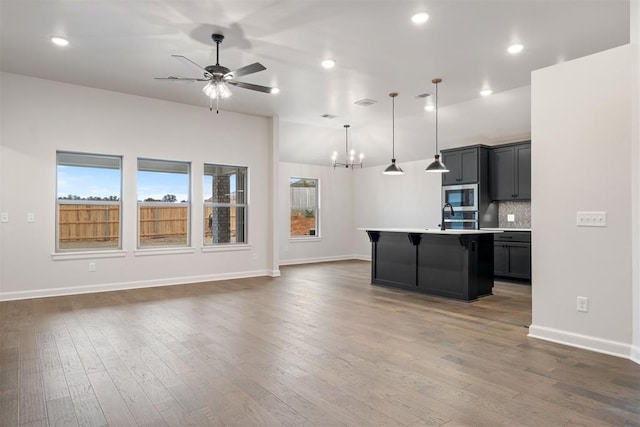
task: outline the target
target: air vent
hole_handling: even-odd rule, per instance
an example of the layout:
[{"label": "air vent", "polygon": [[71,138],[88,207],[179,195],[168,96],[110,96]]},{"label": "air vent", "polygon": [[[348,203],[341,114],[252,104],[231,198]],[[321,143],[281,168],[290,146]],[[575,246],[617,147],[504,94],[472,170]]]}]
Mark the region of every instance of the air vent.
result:
[{"label": "air vent", "polygon": [[334,115],[326,113],[327,114],[323,114],[321,117],[329,119],[333,119],[337,117],[338,116]]},{"label": "air vent", "polygon": [[370,99],[365,99],[367,98],[359,100],[353,103],[360,106],[369,106],[374,104],[378,102],[377,101]]},{"label": "air vent", "polygon": [[432,96],[428,93],[421,93],[423,94],[419,94],[414,97],[416,98],[426,98],[430,96]]}]

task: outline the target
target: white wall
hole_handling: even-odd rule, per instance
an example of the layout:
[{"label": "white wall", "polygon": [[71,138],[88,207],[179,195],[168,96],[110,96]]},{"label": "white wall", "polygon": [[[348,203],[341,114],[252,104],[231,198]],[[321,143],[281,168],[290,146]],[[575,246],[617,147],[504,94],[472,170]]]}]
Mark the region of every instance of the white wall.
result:
[{"label": "white wall", "polygon": [[[352,187],[353,177],[363,171],[323,166],[309,165],[281,162],[279,166],[279,210],[280,230],[279,241],[280,253],[280,265],[350,259],[354,258],[354,254],[353,195]],[[320,180],[320,236],[316,238],[304,239],[290,239],[290,219],[289,180],[292,177],[315,178]]]},{"label": "white wall", "polygon": [[633,153],[632,160],[633,164],[632,168],[633,174],[632,178],[633,194],[633,222],[632,226],[633,248],[632,264],[634,269],[633,274],[633,343],[632,358],[640,364],[640,0],[632,0],[630,6],[631,24],[630,22],[633,66],[631,71],[634,78],[632,82],[632,141]]},{"label": "white wall", "polygon": [[[631,47],[618,48],[539,70],[532,73],[532,238],[533,316],[529,335],[626,357],[630,357],[632,338],[632,288],[631,189],[632,173],[631,150]],[[576,227],[576,211],[607,211],[607,228],[592,228]],[[576,312],[576,296],[589,297],[589,312]]]},{"label": "white wall", "polygon": [[[10,223],[1,224],[1,242],[0,299],[5,299],[199,281],[277,273],[270,231],[277,228],[270,206],[274,184],[272,158],[271,138],[274,133],[271,119],[225,112],[216,115],[207,109],[10,74],[1,73],[1,113],[0,178],[1,182],[0,211],[10,213]],[[56,150],[123,155],[123,257],[53,261],[55,231]],[[192,162],[192,241],[193,253],[150,256],[136,256],[136,157],[148,157]],[[249,166],[249,246],[246,250],[227,252],[202,252],[202,166],[204,162]],[[36,222],[29,224],[25,221],[27,212],[35,213]],[[96,262],[96,272],[88,272],[89,261]]]},{"label": "white wall", "polygon": [[[354,175],[354,228],[369,227],[389,227],[436,228],[440,221],[441,191],[441,174],[425,173],[425,168],[433,159],[408,162],[404,162],[399,159],[398,164],[404,171],[405,175],[395,176],[389,176],[381,174],[387,165],[363,169]],[[371,259],[371,247],[365,231],[357,231],[355,241],[355,253],[361,258]]]}]

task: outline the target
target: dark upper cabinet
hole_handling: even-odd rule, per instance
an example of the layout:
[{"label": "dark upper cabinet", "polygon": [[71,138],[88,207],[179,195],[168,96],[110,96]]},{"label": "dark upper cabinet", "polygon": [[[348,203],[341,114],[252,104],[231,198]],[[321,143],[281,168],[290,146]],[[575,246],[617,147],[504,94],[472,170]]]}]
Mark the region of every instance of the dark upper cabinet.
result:
[{"label": "dark upper cabinet", "polygon": [[531,143],[527,142],[494,147],[491,151],[490,156],[490,168],[491,196],[492,200],[504,201],[505,200],[531,200]]},{"label": "dark upper cabinet", "polygon": [[521,200],[531,200],[531,144],[515,145],[516,168],[516,197]]},{"label": "dark upper cabinet", "polygon": [[479,181],[478,158],[479,148],[463,148],[465,149],[442,150],[442,162],[449,168],[449,172],[442,174],[442,185],[451,185],[476,183]]}]

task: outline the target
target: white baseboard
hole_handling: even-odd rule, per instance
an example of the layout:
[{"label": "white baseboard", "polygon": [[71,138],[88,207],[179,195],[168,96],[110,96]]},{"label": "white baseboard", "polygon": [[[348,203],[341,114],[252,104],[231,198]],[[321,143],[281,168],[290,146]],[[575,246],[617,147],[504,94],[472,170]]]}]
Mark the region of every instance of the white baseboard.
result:
[{"label": "white baseboard", "polygon": [[211,275],[194,276],[126,282],[91,285],[25,291],[9,292],[0,292],[0,301],[7,301],[47,297],[104,292],[164,286],[170,286],[194,283],[246,278],[252,277],[269,276],[276,277],[280,275],[279,270],[257,270],[251,271],[217,274]]},{"label": "white baseboard", "polygon": [[592,336],[584,335],[546,327],[530,325],[528,336],[534,338],[540,339],[556,343],[601,353],[632,360],[638,362],[640,353],[636,353],[636,358],[633,357],[633,348],[630,344],[598,338]]},{"label": "white baseboard", "polygon": [[354,254],[354,259],[363,261],[367,261],[370,262],[371,260],[371,255],[360,255],[356,254],[355,256]]},{"label": "white baseboard", "polygon": [[631,349],[631,355],[630,359],[635,362],[635,363],[640,364],[640,347],[638,346],[632,346]]},{"label": "white baseboard", "polygon": [[[305,264],[314,263],[329,262],[351,260],[358,260],[362,259],[357,255],[351,254],[347,255],[324,257],[302,258],[296,259],[280,260],[280,265],[290,265]],[[367,260],[370,261],[370,259]]]}]

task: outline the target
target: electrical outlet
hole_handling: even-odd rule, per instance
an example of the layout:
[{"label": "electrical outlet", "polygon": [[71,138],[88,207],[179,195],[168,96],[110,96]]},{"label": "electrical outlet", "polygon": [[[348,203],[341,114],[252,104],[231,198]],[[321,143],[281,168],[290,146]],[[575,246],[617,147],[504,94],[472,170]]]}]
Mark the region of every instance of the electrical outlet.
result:
[{"label": "electrical outlet", "polygon": [[582,297],[578,296],[577,299],[577,311],[584,312],[588,312],[588,298],[586,297]]},{"label": "electrical outlet", "polygon": [[30,223],[34,223],[35,221],[35,214],[33,213],[27,213],[27,222]]},{"label": "electrical outlet", "polygon": [[257,260],[258,258],[257,253],[254,252],[253,255],[253,260]]},{"label": "electrical outlet", "polygon": [[8,223],[9,221],[9,216],[8,212],[4,212],[0,213],[0,222],[4,223]]},{"label": "electrical outlet", "polygon": [[96,263],[94,262],[90,262],[89,265],[89,272],[95,272],[96,270]]},{"label": "electrical outlet", "polygon": [[515,220],[515,215],[513,214],[508,214],[507,217],[507,221],[510,222],[514,222]]},{"label": "electrical outlet", "polygon": [[607,223],[606,218],[606,212],[577,212],[576,225],[580,227],[606,227]]}]

